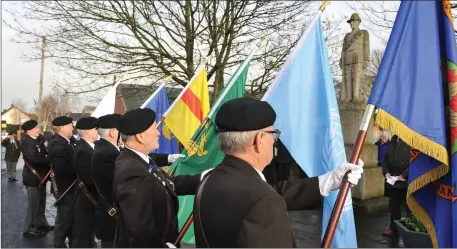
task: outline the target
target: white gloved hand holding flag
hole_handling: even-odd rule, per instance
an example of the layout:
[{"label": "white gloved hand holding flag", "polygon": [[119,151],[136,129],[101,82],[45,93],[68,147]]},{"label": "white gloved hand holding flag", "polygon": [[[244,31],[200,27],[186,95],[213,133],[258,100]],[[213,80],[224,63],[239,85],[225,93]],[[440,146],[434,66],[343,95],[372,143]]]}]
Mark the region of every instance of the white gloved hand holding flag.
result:
[{"label": "white gloved hand holding flag", "polygon": [[184,155],[180,154],[169,154],[168,157],[168,161],[170,164],[175,162],[177,159],[185,157]]},{"label": "white gloved hand holding flag", "polygon": [[319,188],[322,196],[328,196],[331,191],[339,189],[342,183],[343,178],[347,171],[352,171],[348,175],[348,179],[349,183],[353,186],[357,185],[360,178],[363,172],[363,167],[364,163],[360,158],[357,165],[346,162],[340,164],[337,168],[322,175],[318,177],[319,183]]}]

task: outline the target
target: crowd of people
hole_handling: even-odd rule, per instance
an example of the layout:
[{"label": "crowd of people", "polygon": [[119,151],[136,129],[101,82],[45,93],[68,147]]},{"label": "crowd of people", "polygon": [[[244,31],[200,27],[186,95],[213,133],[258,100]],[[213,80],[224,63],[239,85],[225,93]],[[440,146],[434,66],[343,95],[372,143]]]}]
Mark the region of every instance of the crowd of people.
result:
[{"label": "crowd of people", "polygon": [[[318,200],[340,187],[344,176],[348,171],[348,181],[353,185],[357,184],[363,172],[362,159],[357,165],[344,162],[336,169],[317,177],[289,180],[290,165],[293,160],[279,140],[280,132],[273,127],[277,115],[268,103],[248,98],[240,98],[229,101],[222,105],[215,118],[218,131],[218,145],[225,155],[223,162],[216,167],[196,175],[171,176],[162,170],[161,166],[169,165],[183,155],[152,154],[159,146],[158,141],[160,134],[156,126],[156,113],[149,108],[129,111],[123,115],[109,114],[98,118],[90,117],[78,119],[76,126],[80,140],[73,138],[73,121],[70,117],[62,116],[52,120],[54,134],[45,145],[36,121],[32,120],[26,121],[21,127],[25,133],[21,141],[3,142],[7,147],[16,142],[22,152],[25,165],[23,172],[23,184],[27,187],[28,205],[24,225],[24,235],[31,237],[40,237],[50,230],[54,230],[54,247],[94,247],[94,236],[101,240],[101,247],[180,247],[174,244],[179,232],[177,217],[179,203],[177,195],[195,195],[194,212],[196,247],[294,247],[295,243],[287,215],[287,210],[300,210],[313,207]],[[57,214],[54,226],[49,225],[44,215],[45,209],[46,185],[50,181],[51,191],[56,200]],[[282,157],[273,157],[277,147]]]}]

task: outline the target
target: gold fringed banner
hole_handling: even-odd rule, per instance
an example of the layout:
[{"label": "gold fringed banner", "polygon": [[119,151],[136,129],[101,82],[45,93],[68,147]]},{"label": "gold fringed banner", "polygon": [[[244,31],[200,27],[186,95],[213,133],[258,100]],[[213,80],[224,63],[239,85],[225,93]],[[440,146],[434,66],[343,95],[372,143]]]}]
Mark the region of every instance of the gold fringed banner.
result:
[{"label": "gold fringed banner", "polygon": [[448,173],[449,169],[449,157],[448,152],[445,147],[431,140],[412,130],[393,116],[381,109],[379,109],[376,116],[375,124],[396,134],[409,145],[427,155],[434,158],[442,163],[442,164],[417,178],[408,185],[407,200],[408,206],[413,214],[423,223],[431,238],[434,247],[438,248],[438,242],[435,228],[433,222],[428,214],[425,210],[415,198],[413,193],[417,191],[426,185],[432,183]]},{"label": "gold fringed banner", "polygon": [[415,132],[393,116],[381,109],[379,109],[376,115],[376,119],[375,123],[384,129],[391,131],[396,134],[404,141],[409,145],[414,148],[436,159],[446,165],[449,165],[449,156],[446,148],[439,144]]}]

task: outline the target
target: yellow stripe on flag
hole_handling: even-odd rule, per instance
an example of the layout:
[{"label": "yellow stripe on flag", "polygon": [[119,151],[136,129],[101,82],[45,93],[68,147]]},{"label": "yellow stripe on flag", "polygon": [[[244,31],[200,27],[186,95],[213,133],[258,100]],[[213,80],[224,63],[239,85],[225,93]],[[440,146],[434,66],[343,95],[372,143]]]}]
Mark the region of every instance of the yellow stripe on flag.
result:
[{"label": "yellow stripe on flag", "polygon": [[207,77],[205,68],[203,68],[194,80],[194,81],[190,83],[189,87],[166,117],[164,121],[165,123],[178,140],[184,145],[188,143],[198,128],[202,121],[207,115],[210,109],[208,88]]}]

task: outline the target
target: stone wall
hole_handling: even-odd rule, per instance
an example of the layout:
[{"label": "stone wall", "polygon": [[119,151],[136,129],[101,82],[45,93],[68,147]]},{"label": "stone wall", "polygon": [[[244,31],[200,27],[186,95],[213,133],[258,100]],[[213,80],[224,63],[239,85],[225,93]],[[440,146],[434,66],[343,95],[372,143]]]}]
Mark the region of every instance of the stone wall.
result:
[{"label": "stone wall", "polygon": [[[372,117],[367,133],[367,137],[360,157],[364,162],[364,173],[358,185],[352,189],[352,197],[359,199],[364,200],[385,195],[384,194],[384,180],[381,167],[377,166],[377,146],[374,145],[378,138],[378,133],[374,132],[373,127],[374,120]],[[366,108],[366,103],[343,103],[339,102],[339,110],[340,114],[347,159],[349,160],[359,131],[361,122]],[[368,100],[374,78],[369,76],[365,78],[363,89],[363,96],[365,100]]]}]

